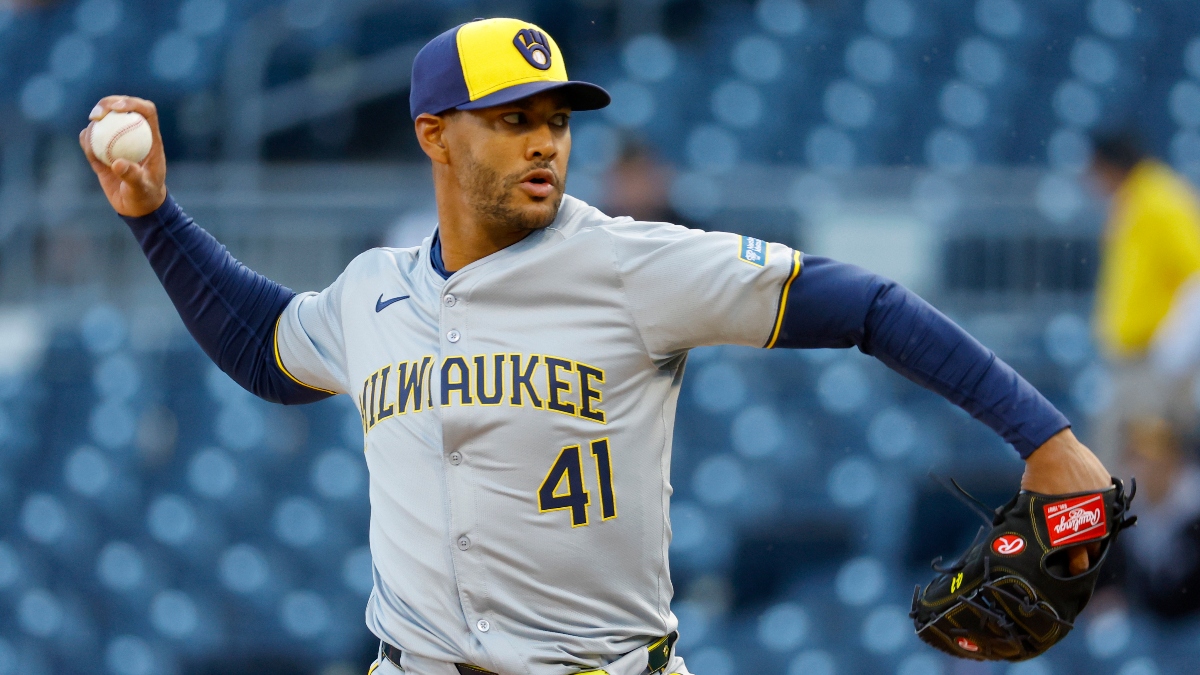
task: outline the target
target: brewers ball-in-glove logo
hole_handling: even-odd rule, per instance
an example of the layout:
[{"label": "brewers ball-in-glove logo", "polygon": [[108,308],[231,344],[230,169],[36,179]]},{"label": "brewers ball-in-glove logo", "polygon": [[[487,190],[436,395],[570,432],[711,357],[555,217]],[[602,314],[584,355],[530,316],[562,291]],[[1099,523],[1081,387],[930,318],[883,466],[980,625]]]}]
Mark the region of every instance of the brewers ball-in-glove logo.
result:
[{"label": "brewers ball-in-glove logo", "polygon": [[[1020,661],[1038,656],[1059,641],[1073,628],[1073,622],[1091,597],[1100,569],[1117,534],[1137,520],[1127,513],[1137,485],[1127,494],[1119,480],[1113,479],[1113,486],[1102,492],[1068,495],[1046,495],[1022,491],[1003,507],[991,511],[957,488],[987,522],[967,551],[953,564],[942,566],[940,558],[933,563],[938,575],[925,589],[916,588],[911,613],[918,636],[929,644],[952,655],[968,659]],[[1070,574],[1067,549],[1084,544],[1098,544],[1099,554],[1090,557],[1091,567],[1080,575]]]},{"label": "brewers ball-in-glove logo", "polygon": [[529,29],[521,29],[514,38],[513,43],[529,64],[540,70],[548,70],[551,66],[551,53],[546,36],[540,31]]}]

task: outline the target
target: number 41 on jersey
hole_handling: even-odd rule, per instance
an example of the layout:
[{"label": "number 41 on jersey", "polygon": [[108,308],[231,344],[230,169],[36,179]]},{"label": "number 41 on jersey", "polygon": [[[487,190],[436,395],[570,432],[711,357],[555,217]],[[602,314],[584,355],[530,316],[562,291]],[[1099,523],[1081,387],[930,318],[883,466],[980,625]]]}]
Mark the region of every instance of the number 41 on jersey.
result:
[{"label": "number 41 on jersey", "polygon": [[[588,507],[590,503],[590,495],[585,486],[583,475],[583,462],[581,445],[564,447],[552,466],[538,491],[539,511],[543,513],[561,510],[570,510],[572,527],[588,526]],[[613,487],[612,464],[608,438],[591,441],[589,445],[595,466],[600,495],[600,507],[602,520],[609,520],[618,517]]]}]

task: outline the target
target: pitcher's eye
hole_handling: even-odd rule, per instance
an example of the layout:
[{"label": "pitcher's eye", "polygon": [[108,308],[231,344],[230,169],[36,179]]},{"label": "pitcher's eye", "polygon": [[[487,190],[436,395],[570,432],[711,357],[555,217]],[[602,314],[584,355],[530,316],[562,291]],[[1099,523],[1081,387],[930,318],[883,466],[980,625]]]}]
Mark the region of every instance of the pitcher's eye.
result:
[{"label": "pitcher's eye", "polygon": [[511,114],[504,115],[502,119],[507,123],[516,125],[522,123],[523,119],[523,115],[520,113],[509,113]]},{"label": "pitcher's eye", "polygon": [[558,127],[563,127],[567,126],[569,118],[566,114],[559,114],[551,117],[551,123]]}]

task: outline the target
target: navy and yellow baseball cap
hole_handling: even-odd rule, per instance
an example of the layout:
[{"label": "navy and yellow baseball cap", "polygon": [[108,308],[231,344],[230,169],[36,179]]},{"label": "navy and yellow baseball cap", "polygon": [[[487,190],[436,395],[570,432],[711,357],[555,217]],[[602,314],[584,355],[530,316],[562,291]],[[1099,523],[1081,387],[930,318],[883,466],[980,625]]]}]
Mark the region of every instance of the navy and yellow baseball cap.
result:
[{"label": "navy and yellow baseball cap", "polygon": [[604,89],[592,83],[569,80],[562,54],[553,39],[536,25],[515,19],[494,18],[478,20],[460,25],[439,35],[424,46],[414,60],[411,82],[410,111],[414,120],[422,113],[439,114],[452,109],[471,110],[509,103],[544,91],[559,90],[566,94],[572,110],[594,110],[607,106],[611,99]]}]

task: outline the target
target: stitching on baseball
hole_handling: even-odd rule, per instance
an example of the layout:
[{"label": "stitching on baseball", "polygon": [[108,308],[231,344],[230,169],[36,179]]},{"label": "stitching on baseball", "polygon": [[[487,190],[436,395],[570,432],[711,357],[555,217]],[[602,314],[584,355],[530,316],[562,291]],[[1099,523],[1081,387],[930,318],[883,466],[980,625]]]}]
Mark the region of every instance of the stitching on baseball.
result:
[{"label": "stitching on baseball", "polygon": [[115,143],[127,133],[136,128],[141,122],[137,120],[135,120],[116,131],[106,146],[105,153],[109,165],[111,165],[113,158],[111,153]]}]

